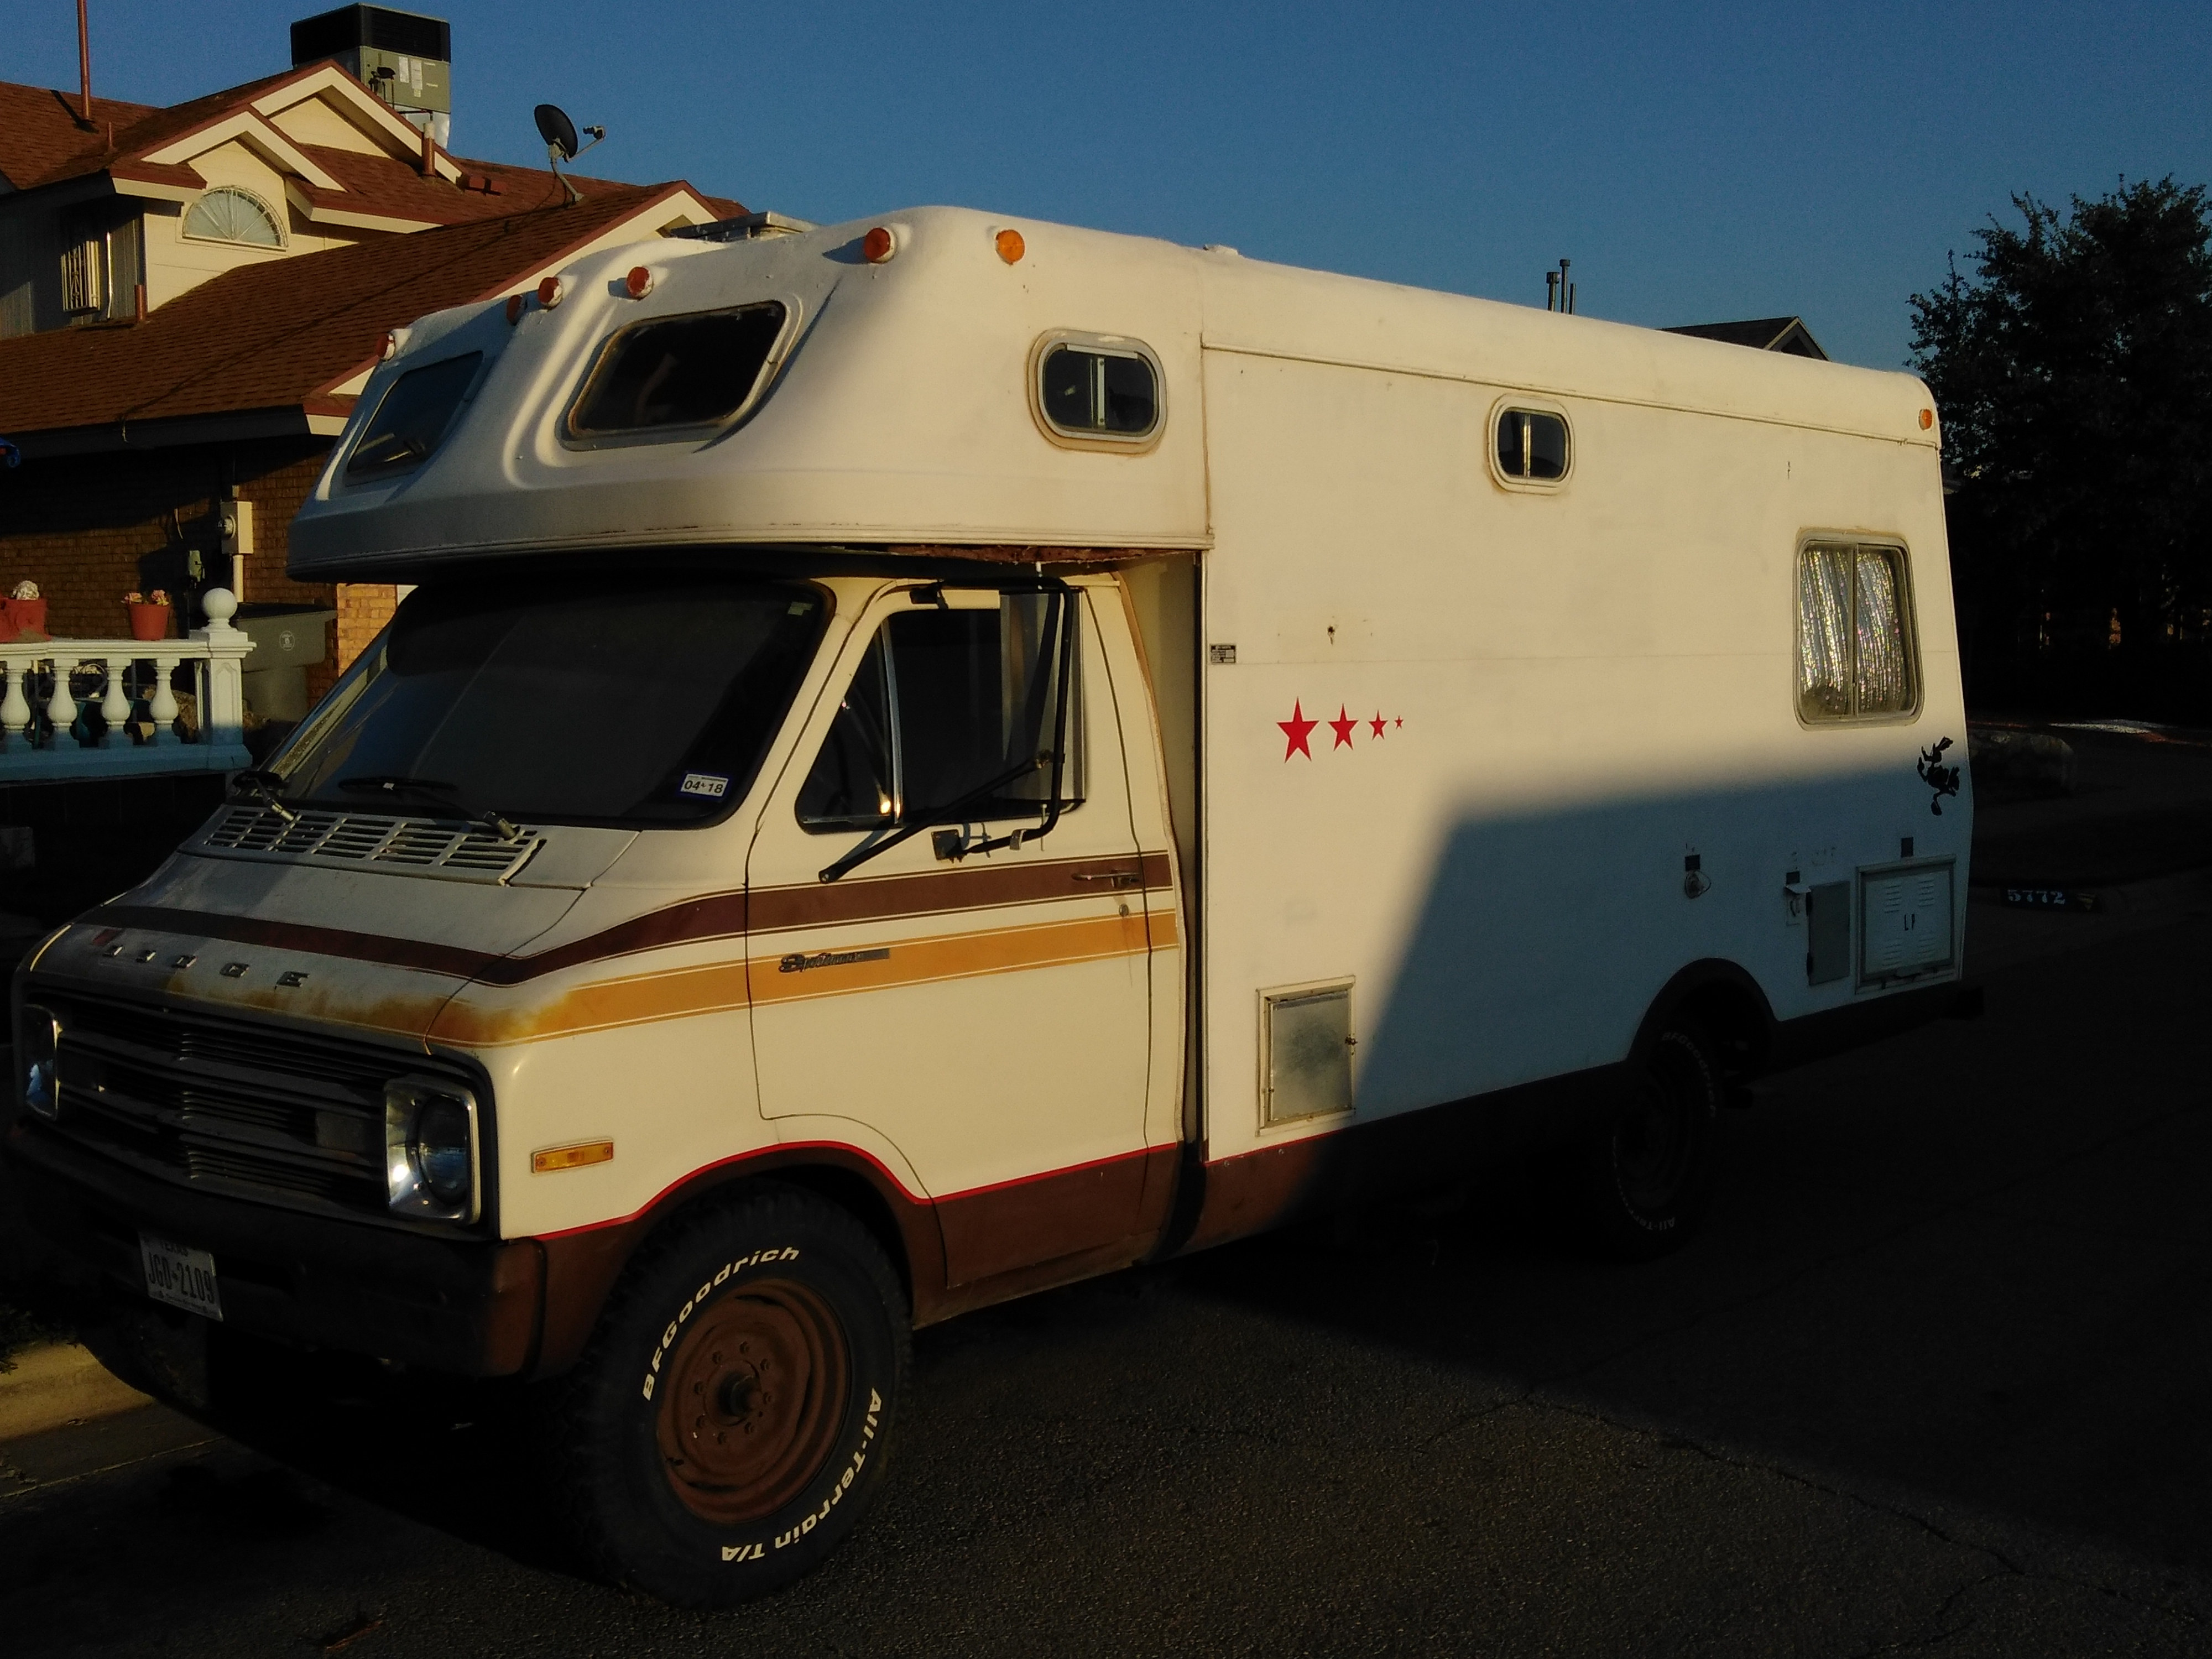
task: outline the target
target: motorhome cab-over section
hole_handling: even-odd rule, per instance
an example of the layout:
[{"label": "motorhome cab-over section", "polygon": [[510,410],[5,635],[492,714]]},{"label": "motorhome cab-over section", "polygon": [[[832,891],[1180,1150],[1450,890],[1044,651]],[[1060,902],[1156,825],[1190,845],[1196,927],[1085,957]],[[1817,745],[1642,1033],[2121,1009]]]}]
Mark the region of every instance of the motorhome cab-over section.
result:
[{"label": "motorhome cab-over section", "polygon": [[532,293],[430,316],[398,332],[292,537],[297,574],[414,585],[392,625],[281,750],[152,879],[54,935],[17,980],[24,1112],[8,1144],[13,1182],[49,1239],[134,1307],[187,1310],[143,1339],[177,1345],[224,1328],[567,1391],[567,1483],[580,1530],[611,1575],[678,1601],[726,1602],[787,1581],[847,1536],[878,1484],[913,1324],[1464,1171],[1529,1132],[1557,1140],[1591,1226],[1631,1255],[1679,1241],[1707,1199],[1717,1104],[1754,1071],[1930,1011],[1958,994],[1971,808],[1932,404],[1913,379],[1063,227],[934,208],[834,228],[662,241],[585,258]]}]

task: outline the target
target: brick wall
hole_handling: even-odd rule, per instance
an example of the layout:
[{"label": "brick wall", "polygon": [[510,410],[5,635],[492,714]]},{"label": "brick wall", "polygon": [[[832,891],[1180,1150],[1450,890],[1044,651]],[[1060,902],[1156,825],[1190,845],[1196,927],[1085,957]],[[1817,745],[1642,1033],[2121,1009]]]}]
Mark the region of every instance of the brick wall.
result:
[{"label": "brick wall", "polygon": [[317,477],[329,448],[325,440],[301,439],[28,460],[0,474],[0,592],[26,579],[37,581],[48,602],[48,629],[57,636],[116,637],[129,632],[121,598],[127,591],[162,587],[175,595],[190,588],[187,552],[201,550],[208,586],[228,581],[216,514],[228,485],[255,506],[257,546],[247,564],[247,597],[253,601],[331,605],[331,586],[295,583],[283,575],[285,530]]},{"label": "brick wall", "polygon": [[398,586],[386,584],[339,584],[337,588],[334,661],[339,672],[350,665],[380,630],[391,620],[398,604]]}]

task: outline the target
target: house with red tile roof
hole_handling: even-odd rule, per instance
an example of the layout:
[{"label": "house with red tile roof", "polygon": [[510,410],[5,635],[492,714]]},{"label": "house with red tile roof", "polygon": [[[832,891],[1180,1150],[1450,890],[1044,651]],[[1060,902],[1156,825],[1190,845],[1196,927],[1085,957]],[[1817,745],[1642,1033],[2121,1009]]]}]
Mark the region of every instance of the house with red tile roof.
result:
[{"label": "house with red tile roof", "polygon": [[453,156],[437,141],[438,125],[397,107],[343,64],[367,68],[359,54],[296,64],[290,70],[164,107],[0,82],[0,436],[20,449],[20,465],[0,470],[0,592],[37,581],[55,636],[112,637],[124,631],[123,593],[159,586],[180,595],[241,579],[245,602],[335,612],[324,661],[308,672],[308,696],[327,684],[390,614],[392,591],[294,584],[285,574],[285,527],[317,475],[391,329],[433,309],[525,291],[580,254],[743,215],[743,206],[677,180],[644,185],[576,178],[577,201],[550,172]]}]

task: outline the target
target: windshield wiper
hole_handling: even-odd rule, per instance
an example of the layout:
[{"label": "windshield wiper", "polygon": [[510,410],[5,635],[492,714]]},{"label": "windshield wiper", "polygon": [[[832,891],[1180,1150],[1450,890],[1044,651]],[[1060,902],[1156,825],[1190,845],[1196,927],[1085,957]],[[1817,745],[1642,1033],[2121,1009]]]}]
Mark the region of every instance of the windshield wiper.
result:
[{"label": "windshield wiper", "polygon": [[410,794],[447,800],[464,820],[489,831],[503,842],[512,843],[521,840],[522,831],[494,808],[472,812],[464,803],[449,799],[458,793],[459,786],[444,781],[401,775],[362,775],[337,780],[336,787],[354,792],[380,792],[393,795]]},{"label": "windshield wiper", "polygon": [[281,795],[282,787],[286,781],[283,775],[265,769],[247,769],[233,775],[231,781],[234,787],[243,787],[288,824],[297,823],[298,814],[284,804]]},{"label": "windshield wiper", "polygon": [[[923,812],[884,839],[859,846],[819,872],[818,878],[823,884],[835,881],[852,869],[931,827],[959,820],[969,808],[988,798],[1007,784],[1054,763],[1054,753],[1047,751],[993,778],[945,805]],[[1050,823],[1023,839],[1032,839],[1050,827]]]}]

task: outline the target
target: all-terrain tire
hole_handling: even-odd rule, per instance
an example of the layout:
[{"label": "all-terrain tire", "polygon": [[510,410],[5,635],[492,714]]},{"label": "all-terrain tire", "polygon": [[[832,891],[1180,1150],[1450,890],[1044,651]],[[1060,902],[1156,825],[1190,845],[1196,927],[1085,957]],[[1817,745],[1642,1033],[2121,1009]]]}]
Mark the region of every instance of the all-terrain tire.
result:
[{"label": "all-terrain tire", "polygon": [[890,1437],[909,1369],[909,1317],[899,1282],[873,1237],[848,1212],[796,1188],[761,1182],[678,1217],[627,1267],[576,1370],[562,1382],[556,1418],[563,1494],[578,1543],[609,1579],[680,1606],[730,1606],[782,1587],[828,1558],[854,1530],[881,1487]]},{"label": "all-terrain tire", "polygon": [[1575,1149],[1573,1176],[1587,1240],[1601,1253],[1620,1260],[1650,1260],[1679,1248],[1693,1235],[1710,1206],[1715,1179],[1717,1121],[1725,1082],[1711,1046],[1700,1030],[1686,1023],[1669,1023],[1652,1036],[1623,1087],[1594,1118]]}]

